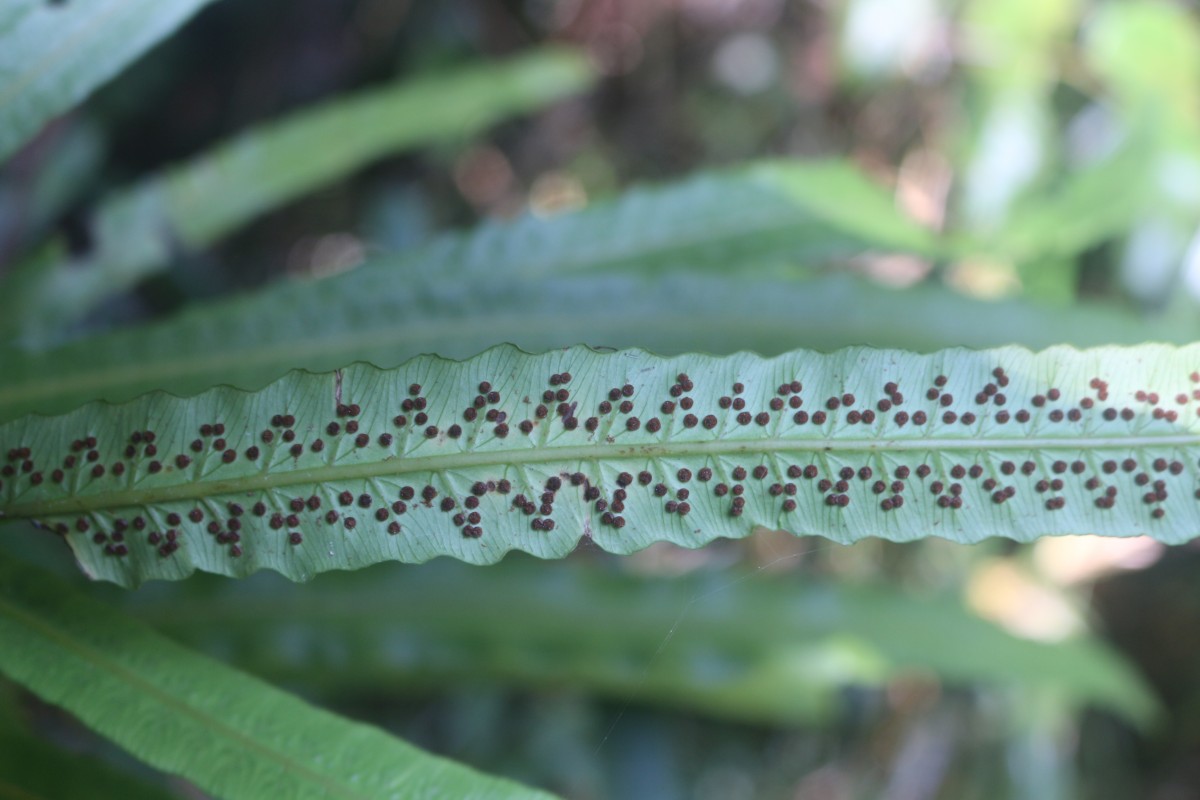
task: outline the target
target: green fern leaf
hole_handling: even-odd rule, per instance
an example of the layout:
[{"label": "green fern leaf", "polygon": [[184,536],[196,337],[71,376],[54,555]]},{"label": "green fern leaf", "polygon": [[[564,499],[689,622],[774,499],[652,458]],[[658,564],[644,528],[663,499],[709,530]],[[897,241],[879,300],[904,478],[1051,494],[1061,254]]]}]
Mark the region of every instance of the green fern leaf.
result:
[{"label": "green fern leaf", "polygon": [[534,356],[503,345],[462,363],[425,355],[391,371],[360,364],[329,374],[294,373],[254,394],[221,387],[189,399],[154,393],[120,406],[93,404],[56,418],[29,417],[1,426],[0,515],[40,520],[66,536],[87,574],[125,584],[184,576],[196,569],[237,576],[268,567],[296,579],[391,559],[418,563],[440,555],[489,564],[515,548],[546,558],[563,557],[585,537],[611,552],[628,553],[660,540],[696,548],[718,536],[741,537],[760,525],[849,542],[871,535],[904,541],[934,535],[967,542],[998,535],[1023,540],[1055,534],[1152,535],[1165,542],[1185,541],[1198,530],[1197,473],[1200,346],[1143,345],[1132,348],[948,350],[929,355],[857,347],[827,354],[799,351],[768,360],[752,354],[661,358],[636,349],[604,353],[577,347]]}]

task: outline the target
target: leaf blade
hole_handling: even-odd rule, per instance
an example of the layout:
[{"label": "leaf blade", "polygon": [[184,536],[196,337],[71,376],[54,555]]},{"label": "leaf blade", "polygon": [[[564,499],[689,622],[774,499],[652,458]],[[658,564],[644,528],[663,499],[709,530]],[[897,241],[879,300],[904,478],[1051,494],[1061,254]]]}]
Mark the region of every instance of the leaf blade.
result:
[{"label": "leaf blade", "polygon": [[217,663],[194,654],[43,575],[10,562],[0,563],[0,635],[11,645],[0,650],[0,669],[51,702],[63,705],[87,723],[156,766],[180,774],[222,797],[264,797],[280,791],[294,797],[422,797],[439,790],[474,797],[545,796],[423,753],[375,729],[341,719]]},{"label": "leaf blade", "polygon": [[94,222],[94,250],[79,258],[69,257],[65,243],[57,240],[20,265],[5,280],[0,310],[8,336],[21,335],[25,343],[50,341],[104,297],[129,287],[168,265],[178,253],[206,246],[269,210],[387,154],[421,144],[469,135],[513,114],[526,111],[586,87],[592,76],[582,57],[572,51],[548,47],[502,63],[462,68],[446,75],[400,81],[327,102],[251,129],[197,157],[114,193],[101,204]]},{"label": "leaf blade", "polygon": [[47,121],[68,110],[162,39],[166,37],[213,0],[74,0],[69,3],[47,3],[36,0],[15,0],[5,12],[0,50],[0,74],[6,77],[0,85],[0,163],[9,156]]},{"label": "leaf blade", "polygon": [[[0,513],[12,518],[40,518],[60,526],[88,574],[130,585],[150,577],[180,578],[195,569],[239,576],[267,566],[298,580],[328,569],[353,569],[382,560],[421,562],[442,554],[473,563],[493,563],[512,548],[547,558],[562,557],[584,536],[611,552],[628,553],[660,540],[695,548],[718,536],[741,537],[757,526],[819,534],[843,543],[874,535],[903,542],[933,534],[967,542],[998,535],[1023,540],[1054,534],[1151,535],[1165,542],[1185,541],[1200,527],[1200,506],[1193,497],[1197,454],[1196,375],[1200,346],[1131,348],[950,350],[928,355],[856,347],[828,354],[799,351],[768,360],[751,354],[662,358],[637,350],[600,353],[579,347],[533,356],[503,345],[462,363],[422,356],[391,372],[360,364],[332,374],[292,374],[257,394],[221,388],[187,399],[152,394],[122,406],[92,405],[49,421],[30,417],[0,427],[0,449],[9,455]],[[695,409],[660,410],[684,373],[696,376]],[[50,470],[74,452],[80,455],[59,484]],[[902,385],[903,403],[884,410],[890,381]],[[574,376],[569,389],[548,382],[565,371]],[[179,543],[163,554],[168,529]],[[932,383],[941,371],[949,378],[943,390]],[[162,437],[147,446],[145,430]]]},{"label": "leaf blade", "polygon": [[[159,583],[122,596],[122,607],[178,640],[215,651],[259,675],[336,694],[368,690],[413,694],[479,680],[531,687],[570,685],[618,699],[669,705],[753,723],[828,725],[847,686],[878,686],[914,670],[931,671],[950,682],[1035,693],[1049,691],[1080,704],[1097,705],[1144,725],[1158,712],[1156,700],[1129,665],[1091,636],[1050,644],[1019,639],[974,616],[950,597],[921,598],[889,586],[859,586],[806,576],[803,581],[738,572],[654,578],[584,568],[568,562],[558,566],[507,560],[493,568],[479,569],[444,560],[416,567],[384,565],[351,575],[325,575],[301,587],[267,573],[243,582],[190,581],[186,584]],[[279,647],[278,631],[296,632],[303,645]],[[323,654],[338,653],[336,669]],[[294,620],[305,619],[304,631],[295,631]]]}]

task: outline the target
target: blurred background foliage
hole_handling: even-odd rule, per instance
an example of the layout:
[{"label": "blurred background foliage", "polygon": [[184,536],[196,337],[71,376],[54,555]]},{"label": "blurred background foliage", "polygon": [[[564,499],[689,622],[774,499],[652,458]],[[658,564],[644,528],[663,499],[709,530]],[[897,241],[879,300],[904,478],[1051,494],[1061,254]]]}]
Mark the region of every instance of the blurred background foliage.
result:
[{"label": "blurred background foliage", "polygon": [[[196,361],[222,331],[246,345],[296,340],[295,357],[266,368],[332,367],[328,338],[345,329],[360,335],[349,354],[395,363],[422,350],[463,357],[493,341],[767,351],[864,343],[913,347],[1196,339],[1200,280],[1200,18],[1189,3],[1072,0],[516,0],[417,4],[392,0],[228,0],[212,5],[0,167],[0,299],[6,416],[159,385],[190,392],[210,382],[254,383],[261,361],[114,388],[88,384],[86,366],[143,359],[142,343],[165,339],[165,358]],[[690,552],[660,546],[621,560],[584,547],[563,565],[511,560],[482,572],[455,565],[386,566],[292,586],[268,576],[240,583],[201,579],[125,593],[88,589],[195,647],[437,752],[577,798],[1184,798],[1200,794],[1200,654],[1188,633],[1200,623],[1197,548],[1067,537],[1031,545],[869,542],[849,547],[762,531],[749,539]],[[138,766],[60,713],[7,686],[0,711],[0,770],[18,770],[47,757],[46,742],[89,757],[95,791],[193,796],[191,788]],[[341,307],[385,297],[375,315],[408,330],[390,334],[349,314],[326,331],[290,293],[316,279]],[[62,570],[64,556],[37,539],[4,536],[4,547]],[[738,167],[766,157],[819,162]],[[79,375],[75,390],[35,382]],[[246,318],[284,308],[256,329]]]}]

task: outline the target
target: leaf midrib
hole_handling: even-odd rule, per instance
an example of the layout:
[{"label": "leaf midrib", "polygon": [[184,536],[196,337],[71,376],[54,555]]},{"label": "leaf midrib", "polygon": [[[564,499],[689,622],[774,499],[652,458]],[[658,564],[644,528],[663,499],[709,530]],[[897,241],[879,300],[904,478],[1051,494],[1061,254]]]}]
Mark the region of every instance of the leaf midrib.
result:
[{"label": "leaf midrib", "polygon": [[1000,438],[972,437],[904,439],[866,438],[778,439],[722,439],[706,442],[673,442],[625,446],[597,444],[475,451],[443,455],[407,457],[395,456],[367,463],[331,465],[218,480],[199,480],[168,486],[99,493],[12,505],[0,512],[0,518],[41,518],[159,504],[273,490],[290,486],[332,483],[341,480],[361,480],[400,475],[486,467],[520,466],[561,461],[573,462],[644,458],[678,458],[731,455],[742,453],[804,453],[928,451],[932,452],[1066,450],[1077,452],[1098,449],[1185,446],[1200,446],[1200,434],[1126,435],[1111,436],[1011,437]]}]

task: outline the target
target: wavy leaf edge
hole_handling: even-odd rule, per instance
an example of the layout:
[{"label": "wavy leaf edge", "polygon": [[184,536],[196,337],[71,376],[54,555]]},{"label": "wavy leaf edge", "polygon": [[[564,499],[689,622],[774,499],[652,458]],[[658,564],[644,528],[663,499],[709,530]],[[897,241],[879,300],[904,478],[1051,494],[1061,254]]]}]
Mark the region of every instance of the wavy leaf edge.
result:
[{"label": "wavy leaf edge", "polygon": [[[536,355],[502,344],[462,361],[424,354],[388,371],[362,362],[328,374],[298,370],[254,393],[220,386],[186,398],[157,391],[118,405],[96,402],[59,417],[29,416],[0,427],[0,455],[8,451],[0,492],[0,516],[38,518],[67,537],[87,574],[129,585],[151,577],[182,578],[197,568],[236,576],[267,567],[299,580],[325,569],[354,568],[388,558],[417,563],[445,554],[476,564],[496,562],[515,549],[543,558],[563,557],[585,539],[622,555],[662,540],[697,548],[720,536],[741,537],[762,526],[846,542],[873,535],[900,541],[934,535],[966,542],[1001,534],[1023,541],[1054,534],[1150,535],[1173,543],[1200,531],[1197,456],[1200,452],[1200,345],[1135,347],[950,349],[927,355],[854,346],[826,353],[795,351],[767,359],[746,351],[727,356],[696,354],[664,358],[640,349],[603,351],[579,345]],[[64,430],[97,418],[110,430],[130,429],[123,462],[110,443],[74,438]],[[146,444],[150,412],[177,420],[170,439]],[[41,448],[78,452],[72,468],[42,466]],[[187,565],[172,557],[185,541],[192,545]],[[234,413],[227,436],[218,410]],[[430,403],[425,391],[452,391]],[[564,489],[574,499],[554,507]],[[150,549],[125,543],[145,537]],[[391,533],[372,543],[368,531]]]}]

